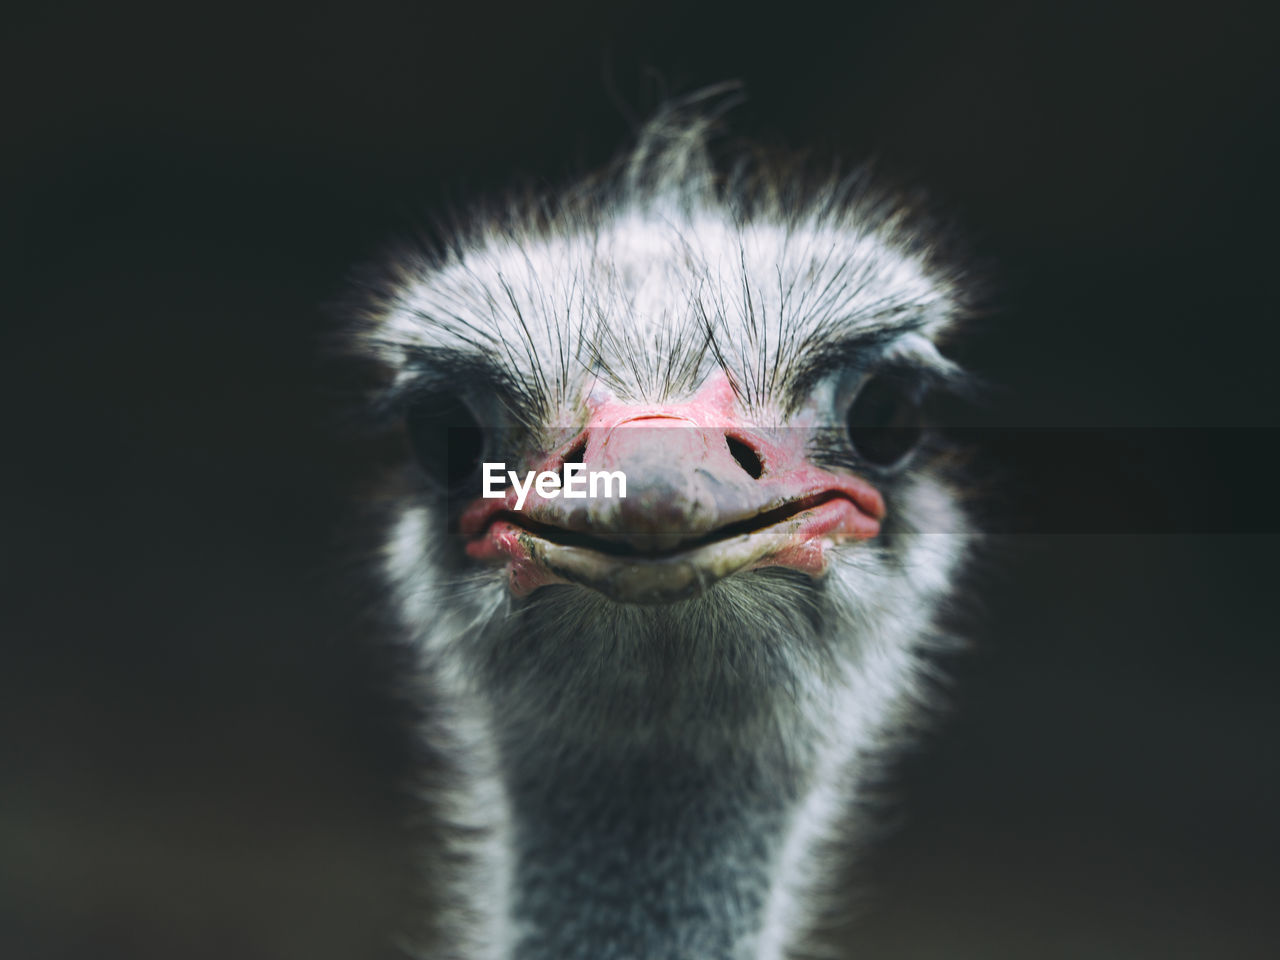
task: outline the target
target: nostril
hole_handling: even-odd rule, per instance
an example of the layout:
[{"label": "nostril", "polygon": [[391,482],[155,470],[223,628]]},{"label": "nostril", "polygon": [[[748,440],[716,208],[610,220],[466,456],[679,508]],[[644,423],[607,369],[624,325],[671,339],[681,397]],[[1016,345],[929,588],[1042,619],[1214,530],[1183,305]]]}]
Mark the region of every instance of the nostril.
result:
[{"label": "nostril", "polygon": [[582,463],[586,452],[586,439],[582,437],[564,456],[558,471],[563,486],[564,482],[565,465],[568,463]]},{"label": "nostril", "polygon": [[726,441],[730,453],[745,472],[754,479],[759,479],[763,472],[763,464],[758,454],[744,441],[737,437],[727,436]]}]

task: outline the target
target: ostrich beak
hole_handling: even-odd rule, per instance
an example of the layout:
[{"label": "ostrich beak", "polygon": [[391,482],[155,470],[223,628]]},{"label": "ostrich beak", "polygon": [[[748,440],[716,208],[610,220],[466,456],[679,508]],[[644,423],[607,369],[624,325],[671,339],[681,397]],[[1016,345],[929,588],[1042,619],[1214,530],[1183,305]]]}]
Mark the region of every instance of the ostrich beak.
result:
[{"label": "ostrich beak", "polygon": [[[755,430],[734,415],[734,392],[721,377],[683,404],[631,405],[608,399],[595,404],[587,428],[540,461],[543,472],[562,473],[566,463],[582,462],[582,473],[612,476],[609,495],[563,496],[561,490],[508,492],[499,499],[477,499],[462,515],[461,526],[471,557],[508,565],[512,592],[523,596],[546,584],[569,582],[592,588],[621,603],[668,603],[700,592],[739,570],[782,565],[817,577],[826,570],[829,550],[836,542],[876,537],[885,512],[882,496],[863,478],[818,467],[808,460],[803,429]],[[619,496],[618,474],[625,476],[625,496]]]}]

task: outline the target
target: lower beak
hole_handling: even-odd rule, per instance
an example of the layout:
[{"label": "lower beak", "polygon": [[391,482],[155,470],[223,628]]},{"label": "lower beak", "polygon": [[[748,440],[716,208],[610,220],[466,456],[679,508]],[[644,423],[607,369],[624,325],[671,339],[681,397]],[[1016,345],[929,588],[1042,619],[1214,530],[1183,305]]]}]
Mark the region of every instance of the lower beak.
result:
[{"label": "lower beak", "polygon": [[679,549],[657,553],[618,548],[614,541],[599,541],[560,528],[528,525],[509,517],[496,519],[481,538],[469,543],[468,552],[475,558],[510,563],[510,585],[516,595],[526,595],[539,587],[555,583],[573,583],[591,588],[620,603],[670,603],[706,591],[719,581],[742,570],[774,566],[788,567],[816,577],[825,572],[830,548],[842,541],[867,539],[878,533],[879,522],[865,514],[846,496],[835,494],[803,500],[788,508],[760,515],[760,526],[743,529],[740,524],[726,527],[723,533],[688,543]]}]

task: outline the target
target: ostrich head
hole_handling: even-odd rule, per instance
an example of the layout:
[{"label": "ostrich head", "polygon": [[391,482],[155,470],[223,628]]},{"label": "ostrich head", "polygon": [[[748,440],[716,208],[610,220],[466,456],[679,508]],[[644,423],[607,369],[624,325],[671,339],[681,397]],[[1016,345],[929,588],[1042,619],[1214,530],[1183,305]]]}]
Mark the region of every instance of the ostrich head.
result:
[{"label": "ostrich head", "polygon": [[[844,180],[805,190],[760,171],[717,178],[706,152],[706,122],[671,112],[650,123],[635,150],[607,174],[554,201],[521,202],[458,229],[440,252],[399,257],[363,315],[359,344],[392,371],[381,405],[403,417],[416,459],[414,484],[388,520],[382,566],[403,624],[475,733],[467,750],[488,756],[492,806],[517,919],[527,956],[615,956],[568,918],[575,902],[625,883],[662,888],[654,903],[717,899],[699,956],[765,956],[782,945],[801,897],[803,867],[856,785],[865,755],[902,721],[918,687],[919,655],[963,553],[964,524],[924,416],[930,391],[958,377],[938,347],[959,314],[959,282],[900,208]],[[566,463],[625,477],[626,496],[562,497],[553,484],[483,497],[484,465],[500,463],[523,485],[528,471],[564,474]],[[675,868],[680,846],[709,844],[706,862],[738,864],[734,871]],[[643,938],[680,926],[655,920],[628,935]],[[681,758],[670,777],[655,773],[656,756]],[[623,841],[610,832],[631,821],[649,825]],[[737,834],[751,836],[750,852],[724,853]],[[709,825],[687,810],[697,805],[720,811]],[[676,942],[652,940],[655,956]],[[598,863],[622,856],[613,873]]]}]

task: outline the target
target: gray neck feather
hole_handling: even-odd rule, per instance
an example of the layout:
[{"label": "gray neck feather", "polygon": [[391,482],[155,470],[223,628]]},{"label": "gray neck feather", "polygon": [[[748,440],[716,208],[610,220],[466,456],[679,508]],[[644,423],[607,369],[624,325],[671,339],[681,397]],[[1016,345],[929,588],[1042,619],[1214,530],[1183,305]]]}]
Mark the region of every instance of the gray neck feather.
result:
[{"label": "gray neck feather", "polygon": [[[492,642],[473,647],[510,808],[515,956],[523,960],[622,960],[626,958],[738,960],[759,956],[767,909],[789,827],[817,775],[818,755],[809,745],[819,742],[825,672],[816,668],[836,655],[815,626],[832,618],[825,597],[789,574],[772,570],[674,608],[628,608],[586,599],[577,588],[554,588],[487,635]],[[710,624],[736,622],[733,633]],[[800,590],[811,594],[803,604],[795,601]]]},{"label": "gray neck feather", "polygon": [[516,895],[514,910],[521,933],[517,955],[524,960],[620,960],[633,957],[738,960],[754,955],[775,862],[796,791],[784,766],[771,757],[737,757],[727,763],[712,763],[683,751],[679,743],[656,743],[630,756],[604,752],[561,758],[558,765],[536,751],[514,761],[509,784],[515,811]]}]

